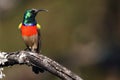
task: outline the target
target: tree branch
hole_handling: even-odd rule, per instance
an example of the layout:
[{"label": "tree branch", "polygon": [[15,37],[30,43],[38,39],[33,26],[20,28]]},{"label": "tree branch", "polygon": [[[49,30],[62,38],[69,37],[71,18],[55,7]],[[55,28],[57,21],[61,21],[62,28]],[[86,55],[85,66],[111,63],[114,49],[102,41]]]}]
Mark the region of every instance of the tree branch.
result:
[{"label": "tree branch", "polygon": [[0,67],[11,66],[18,64],[25,64],[29,66],[34,66],[41,67],[46,71],[48,71],[54,75],[55,75],[61,79],[64,80],[84,80],[81,78],[80,77],[69,70],[56,62],[53,60],[41,54],[39,54],[27,51],[18,51],[16,52],[0,52]]}]

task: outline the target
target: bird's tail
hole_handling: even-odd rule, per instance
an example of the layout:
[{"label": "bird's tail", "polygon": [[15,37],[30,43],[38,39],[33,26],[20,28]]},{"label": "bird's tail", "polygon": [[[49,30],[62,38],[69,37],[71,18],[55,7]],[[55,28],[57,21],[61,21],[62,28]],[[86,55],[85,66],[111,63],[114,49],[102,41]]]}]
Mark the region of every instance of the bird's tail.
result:
[{"label": "bird's tail", "polygon": [[43,73],[44,71],[44,69],[34,66],[32,66],[32,71],[37,74],[40,72]]}]

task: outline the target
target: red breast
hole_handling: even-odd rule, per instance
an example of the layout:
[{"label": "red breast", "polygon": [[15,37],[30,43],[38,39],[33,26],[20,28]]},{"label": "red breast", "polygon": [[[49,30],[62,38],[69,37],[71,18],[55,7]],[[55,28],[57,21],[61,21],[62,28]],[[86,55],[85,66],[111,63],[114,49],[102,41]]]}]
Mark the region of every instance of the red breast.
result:
[{"label": "red breast", "polygon": [[26,26],[22,25],[21,28],[22,37],[23,36],[31,36],[37,34],[37,27],[35,26]]}]

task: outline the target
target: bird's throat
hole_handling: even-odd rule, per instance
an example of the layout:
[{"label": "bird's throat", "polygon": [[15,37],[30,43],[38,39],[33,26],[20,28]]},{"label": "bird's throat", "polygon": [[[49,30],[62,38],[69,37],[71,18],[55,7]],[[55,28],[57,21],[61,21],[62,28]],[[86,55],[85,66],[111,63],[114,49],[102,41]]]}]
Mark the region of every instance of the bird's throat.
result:
[{"label": "bird's throat", "polygon": [[30,25],[32,26],[37,24],[36,20],[32,18],[28,18],[30,19],[23,19],[23,24],[27,26],[27,25],[31,26]]}]

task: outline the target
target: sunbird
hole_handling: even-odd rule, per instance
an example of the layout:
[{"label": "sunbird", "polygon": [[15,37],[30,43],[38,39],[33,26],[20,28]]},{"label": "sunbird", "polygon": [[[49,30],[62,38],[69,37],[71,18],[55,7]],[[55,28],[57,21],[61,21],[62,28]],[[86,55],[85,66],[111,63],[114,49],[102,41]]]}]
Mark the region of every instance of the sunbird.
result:
[{"label": "sunbird", "polygon": [[[40,53],[41,44],[41,40],[40,31],[41,27],[37,22],[35,18],[38,13],[42,11],[48,12],[48,10],[44,9],[30,9],[26,10],[23,17],[23,21],[19,24],[19,28],[21,32],[21,34],[27,48],[26,49],[33,52],[38,53]],[[38,71],[43,72],[44,72],[44,70],[35,66],[32,67],[33,72],[35,72],[37,74],[40,72]]]}]

